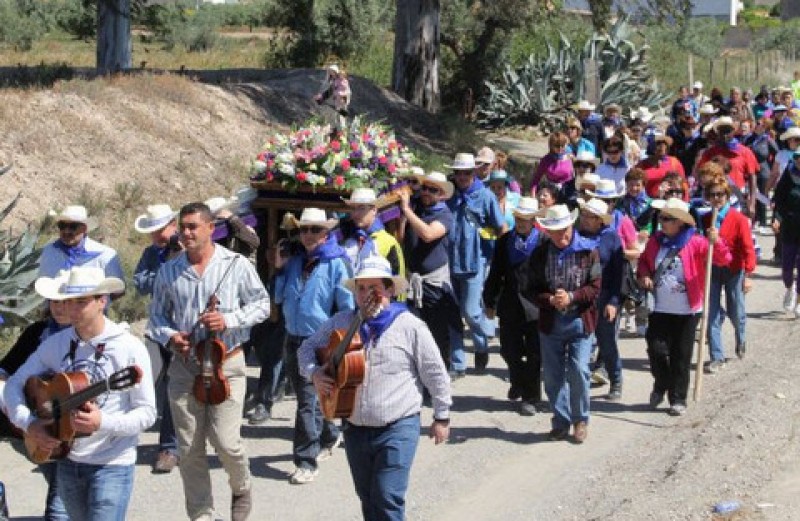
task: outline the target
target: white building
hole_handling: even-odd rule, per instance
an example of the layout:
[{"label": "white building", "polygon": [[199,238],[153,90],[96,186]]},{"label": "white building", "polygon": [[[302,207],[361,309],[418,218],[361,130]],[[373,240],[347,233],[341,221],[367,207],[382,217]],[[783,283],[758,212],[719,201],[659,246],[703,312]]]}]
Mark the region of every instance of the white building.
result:
[{"label": "white building", "polygon": [[[699,17],[709,16],[729,21],[730,25],[736,25],[736,18],[739,11],[743,10],[744,6],[741,0],[694,0],[692,15]],[[621,10],[635,15],[637,11],[644,3],[637,0],[614,0],[614,11]],[[564,0],[564,9],[567,10],[589,12],[590,0]]]}]

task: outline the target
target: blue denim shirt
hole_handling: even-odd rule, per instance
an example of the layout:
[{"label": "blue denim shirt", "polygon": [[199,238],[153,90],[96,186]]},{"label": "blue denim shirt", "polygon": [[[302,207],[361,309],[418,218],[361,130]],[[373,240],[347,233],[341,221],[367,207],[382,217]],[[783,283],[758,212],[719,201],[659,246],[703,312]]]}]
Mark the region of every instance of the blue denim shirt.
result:
[{"label": "blue denim shirt", "polygon": [[484,260],[481,254],[481,245],[480,228],[487,227],[496,228],[498,232],[502,227],[505,220],[493,192],[484,187],[465,193],[457,188],[454,195],[447,203],[454,216],[454,223],[449,233],[450,242],[449,249],[451,273],[457,275],[477,274]]},{"label": "blue denim shirt", "polygon": [[289,259],[275,280],[275,302],[282,305],[287,331],[290,335],[307,337],[315,332],[337,311],[353,310],[355,306],[353,294],[341,284],[352,274],[346,261],[340,257],[320,261],[306,281],[302,280],[303,257],[298,254]]},{"label": "blue denim shirt", "polygon": [[133,277],[133,283],[139,295],[145,296],[147,295],[152,296],[155,278],[159,268],[163,263],[159,255],[161,249],[154,245],[150,245],[144,250],[140,259],[135,269]]}]

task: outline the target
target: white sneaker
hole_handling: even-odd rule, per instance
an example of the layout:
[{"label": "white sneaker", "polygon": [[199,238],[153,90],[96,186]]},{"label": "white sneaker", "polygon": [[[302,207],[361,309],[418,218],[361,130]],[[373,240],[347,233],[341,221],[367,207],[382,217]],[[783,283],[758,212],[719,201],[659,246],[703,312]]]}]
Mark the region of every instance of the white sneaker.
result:
[{"label": "white sneaker", "polygon": [[783,304],[784,308],[787,312],[791,312],[796,311],[796,293],[794,287],[792,287],[787,289],[784,297]]},{"label": "white sneaker", "polygon": [[317,462],[325,461],[331,458],[334,454],[334,450],[342,445],[343,441],[343,434],[340,432],[336,440],[332,444],[322,447],[316,459]]},{"label": "white sneaker", "polygon": [[318,474],[318,469],[301,468],[297,468],[294,473],[290,476],[289,481],[292,484],[305,484],[313,482]]}]

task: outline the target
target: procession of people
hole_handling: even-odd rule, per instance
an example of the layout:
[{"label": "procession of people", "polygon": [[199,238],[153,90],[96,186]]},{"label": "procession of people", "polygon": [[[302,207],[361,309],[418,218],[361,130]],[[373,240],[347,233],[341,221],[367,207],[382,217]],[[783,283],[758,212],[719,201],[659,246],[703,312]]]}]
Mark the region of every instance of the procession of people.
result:
[{"label": "procession of people", "polygon": [[[243,219],[258,192],[242,188],[235,197],[189,203],[175,210],[162,201],[147,207],[132,226],[151,240],[132,275],[136,292],[150,297],[149,318],[142,341],[106,316],[110,304],[127,290],[117,253],[89,237],[93,222],[85,207],[70,204],[56,217],[59,237],[44,248],[35,289],[47,302],[46,317],[28,328],[0,366],[4,388],[0,405],[10,423],[43,450],[52,452],[71,442],[65,458],[41,464],[49,485],[45,519],[125,519],[138,435],[160,419],[159,448],[153,473],[180,472],[187,518],[197,521],[217,519],[206,444],[211,443],[229,480],[232,520],[247,520],[257,500],[241,433],[243,416],[253,425],[267,424],[279,388],[290,387],[296,398],[289,485],[309,485],[319,476],[319,464],[343,447],[364,520],[402,520],[421,425],[430,424],[430,436],[437,445],[449,440],[453,381],[504,365],[508,371],[507,397],[520,415],[550,414],[549,441],[590,442],[591,385],[608,385],[607,401],[622,399],[625,365],[617,344],[621,332],[643,339],[653,380],[651,393],[637,400],[677,417],[687,413],[691,359],[702,314],[707,313],[708,374],[723,371],[731,352],[741,359],[747,355],[746,300],[758,258],[758,235],[776,233],[776,261],[782,268],[787,312],[799,317],[800,201],[800,134],[787,114],[795,110],[763,90],[752,107],[735,88],[727,100],[708,102],[696,84],[693,93],[683,87],[669,114],[659,116],[642,106],[626,117],[618,105],[597,108],[583,99],[563,128],[548,137],[549,151],[532,171],[514,178],[500,150],[460,152],[437,172],[415,168],[404,180],[411,189],[399,193],[392,225],[380,219],[379,193],[367,186],[352,190],[337,213],[309,205],[284,216],[279,242],[260,249],[261,236]],[[87,372],[90,384],[106,381],[130,365],[138,368],[136,385],[66,407],[67,400],[47,417],[26,399],[26,381],[46,373]],[[361,366],[344,414],[338,397],[354,351]],[[247,356],[261,365],[257,389],[247,389]],[[734,328],[735,344],[726,350],[720,334],[727,315]],[[329,95],[340,96],[339,71],[330,68]],[[65,441],[62,424],[81,436]]]}]

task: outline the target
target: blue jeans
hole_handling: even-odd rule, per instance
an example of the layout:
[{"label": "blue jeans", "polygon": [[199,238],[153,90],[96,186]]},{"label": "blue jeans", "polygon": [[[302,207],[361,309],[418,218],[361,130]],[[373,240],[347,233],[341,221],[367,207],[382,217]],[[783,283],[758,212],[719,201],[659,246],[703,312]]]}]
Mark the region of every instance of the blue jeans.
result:
[{"label": "blue jeans", "polygon": [[598,357],[604,366],[608,374],[611,384],[622,384],[622,363],[618,347],[618,335],[620,323],[621,308],[617,314],[614,321],[608,321],[605,317],[605,306],[598,306],[598,321],[595,333],[597,340],[599,355]]},{"label": "blue jeans", "polygon": [[404,521],[405,497],[408,486],[410,472],[420,435],[420,416],[416,414],[396,421],[385,427],[378,428],[357,426],[347,423],[344,432],[345,449],[355,488],[361,502],[364,521]]},{"label": "blue jeans", "polygon": [[590,405],[590,376],[589,363],[592,347],[592,335],[586,333],[581,317],[576,315],[556,313],[552,330],[547,334],[540,332],[542,364],[544,375],[544,387],[553,411],[552,425],[553,429],[568,429],[570,425],[580,421],[588,421]]},{"label": "blue jeans", "polygon": [[156,388],[156,395],[158,410],[161,414],[161,420],[159,434],[159,450],[168,452],[177,456],[178,454],[178,442],[172,417],[171,408],[169,404],[168,391],[169,379],[168,370],[172,357],[172,352],[162,347],[161,351],[163,358],[164,369],[162,370],[163,376],[157,383]]},{"label": "blue jeans", "polygon": [[134,465],[96,465],[77,463],[68,459],[58,460],[57,477],[60,495],[71,519],[83,521],[124,521],[133,486],[134,472]]},{"label": "blue jeans", "polygon": [[488,337],[495,336],[495,322],[488,319],[485,314],[482,305],[482,295],[484,280],[484,267],[480,266],[477,273],[464,275],[460,274],[451,276],[452,283],[461,313],[469,326],[476,353],[488,352]]},{"label": "blue jeans", "polygon": [[725,289],[725,308],[734,328],[736,346],[745,343],[746,314],[745,307],[745,297],[742,287],[744,276],[744,271],[731,272],[728,268],[713,266],[710,288],[709,305],[708,341],[711,360],[716,361],[724,360],[725,356],[721,336],[721,330],[724,319],[724,312],[721,306],[722,290]]},{"label": "blue jeans", "polygon": [[46,500],[45,514],[44,517],[45,521],[67,521],[70,519],[66,511],[64,504],[59,495],[59,490],[57,474],[57,462],[51,461],[40,465],[40,469],[48,485]]},{"label": "blue jeans", "polygon": [[296,393],[297,406],[294,429],[293,444],[293,461],[296,467],[300,468],[317,469],[316,459],[322,447],[332,445],[338,437],[339,429],[333,422],[325,419],[322,414],[314,385],[300,375],[297,355],[297,351],[303,340],[298,337],[288,336],[285,361],[287,374],[291,381]]}]

